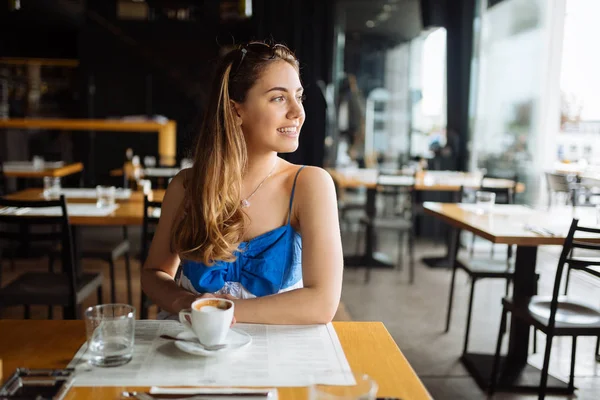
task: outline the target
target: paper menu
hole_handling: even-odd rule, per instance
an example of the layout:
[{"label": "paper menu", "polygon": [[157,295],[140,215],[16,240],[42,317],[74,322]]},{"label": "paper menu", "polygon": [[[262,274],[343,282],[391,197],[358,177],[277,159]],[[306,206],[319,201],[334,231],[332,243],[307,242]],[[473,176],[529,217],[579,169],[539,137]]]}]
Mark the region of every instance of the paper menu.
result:
[{"label": "paper menu", "polygon": [[234,328],[244,331],[253,337],[250,347],[219,357],[204,357],[187,354],[175,347],[173,342],[159,338],[160,334],[176,335],[184,329],[177,321],[136,321],[134,359],[128,364],[114,368],[89,367],[86,360],[87,344],[82,346],[68,366],[76,368],[75,386],[303,386],[309,385],[312,376],[324,377],[332,371],[335,380],[325,383],[340,384],[353,382],[350,368],[336,333],[332,325],[283,326],[279,325],[236,324]]}]

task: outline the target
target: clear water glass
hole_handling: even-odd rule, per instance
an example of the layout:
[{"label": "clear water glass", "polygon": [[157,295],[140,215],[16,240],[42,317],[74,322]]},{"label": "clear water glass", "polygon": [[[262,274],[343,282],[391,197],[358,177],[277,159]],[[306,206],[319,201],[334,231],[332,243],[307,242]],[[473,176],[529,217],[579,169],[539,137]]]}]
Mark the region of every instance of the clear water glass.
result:
[{"label": "clear water glass", "polygon": [[114,186],[96,186],[96,195],[97,199],[96,206],[99,208],[109,207],[115,205],[116,189]]},{"label": "clear water glass", "polygon": [[104,367],[112,367],[126,364],[132,359],[134,347],[135,317],[135,307],[124,304],[107,304],[90,307],[85,311],[85,319],[88,344],[89,363],[95,366]]},{"label": "clear water glass", "polygon": [[494,207],[496,196],[494,192],[481,191],[477,191],[475,195],[475,202],[476,206],[477,214],[482,214],[491,213]]},{"label": "clear water glass", "polygon": [[152,156],[145,156],[143,160],[144,164],[145,167],[152,168],[156,166],[156,157]]},{"label": "clear water glass", "polygon": [[365,374],[353,372],[351,375],[354,381],[346,384],[333,384],[319,383],[331,381],[344,382],[344,375],[340,373],[336,374],[327,374],[312,377],[313,382],[308,389],[308,400],[375,400],[377,395],[378,387],[377,383],[371,378]]},{"label": "clear water glass", "polygon": [[36,155],[32,157],[32,161],[33,167],[35,170],[39,170],[44,169],[44,164],[45,162],[44,157]]},{"label": "clear water glass", "polygon": [[152,184],[151,180],[147,179],[140,179],[138,183],[139,187],[142,191],[144,195],[149,196],[151,195],[152,191]]},{"label": "clear water glass", "polygon": [[43,193],[43,197],[48,200],[53,200],[59,198],[61,193],[61,181],[59,177],[53,177],[47,176],[43,178],[43,186],[44,184]]}]

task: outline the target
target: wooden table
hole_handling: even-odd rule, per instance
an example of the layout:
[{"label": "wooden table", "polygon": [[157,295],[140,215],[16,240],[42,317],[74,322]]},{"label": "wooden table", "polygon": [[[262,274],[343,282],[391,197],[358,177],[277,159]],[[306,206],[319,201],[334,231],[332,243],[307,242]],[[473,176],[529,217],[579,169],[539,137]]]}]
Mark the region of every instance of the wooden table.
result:
[{"label": "wooden table", "polygon": [[76,163],[66,164],[60,167],[54,168],[47,168],[36,170],[9,170],[4,170],[2,174],[6,177],[21,178],[32,178],[55,177],[63,177],[67,176],[83,171],[84,167],[82,163],[78,162]]},{"label": "wooden table", "polygon": [[[376,380],[379,386],[378,397],[396,397],[406,400],[432,399],[431,397],[398,347],[381,322],[333,322],[334,326],[352,370],[366,373]],[[3,360],[3,379],[7,379],[17,367],[40,368],[64,368],[69,362],[86,339],[84,321],[28,320],[0,320],[0,356]],[[120,393],[125,390],[132,391],[146,391],[150,388],[138,387],[73,387],[66,396],[66,400],[79,399],[120,399]],[[279,395],[281,400],[306,400],[306,388],[287,388],[279,388]]]},{"label": "wooden table", "polygon": [[[404,183],[395,186],[413,186],[416,191],[456,192],[460,190],[462,186],[469,188],[479,188],[481,185],[481,178],[476,174],[457,171],[425,171],[417,173],[413,182],[404,181]],[[382,186],[378,181],[377,170],[372,170],[373,174],[369,174],[367,169],[350,170],[340,169],[328,169],[328,171],[341,189],[365,187],[370,189]],[[513,188],[514,182],[508,179],[486,178],[484,182],[486,187],[503,188]],[[517,194],[525,191],[525,185],[519,182],[516,187]]]},{"label": "wooden table", "polygon": [[[77,226],[83,225],[92,226],[141,226],[143,222],[143,193],[139,191],[133,191],[131,197],[126,200],[116,200],[119,206],[114,212],[106,216],[68,216],[71,224]],[[6,198],[14,200],[42,200],[42,189],[27,189],[22,191],[17,192],[7,195]],[[157,189],[152,191],[152,199],[156,201],[162,201],[166,190]],[[95,203],[95,199],[71,198],[67,198],[67,203]]]},{"label": "wooden table", "polygon": [[[492,213],[480,215],[476,211],[473,204],[465,205],[457,204],[424,202],[424,212],[439,218],[452,226],[451,238],[450,261],[453,266],[458,249],[458,237],[460,230],[466,230],[495,243],[517,245],[513,286],[513,298],[515,302],[525,301],[537,292],[537,286],[535,268],[538,245],[559,245],[563,244],[573,217],[577,217],[583,221],[595,221],[595,209],[588,207],[555,207],[549,210],[535,210],[519,205],[496,205]],[[520,320],[511,318],[508,353],[502,360],[503,369],[513,372],[509,374],[500,374],[500,380],[497,385],[498,390],[536,390],[539,386],[540,370],[527,363],[529,343],[529,326]],[[466,353],[460,359],[482,389],[486,390],[489,386],[494,355],[492,350],[489,354]],[[567,382],[548,376],[548,392],[569,393]],[[556,236],[540,235],[526,230],[526,224],[551,230]]]},{"label": "wooden table", "polygon": [[34,128],[64,130],[85,131],[97,131],[158,132],[158,152],[160,159],[160,164],[168,166],[175,165],[176,161],[176,122],[171,120],[164,123],[152,121],[101,120],[87,119],[48,119],[27,118],[23,119],[0,119],[0,128],[15,129],[27,129]]},{"label": "wooden table", "polygon": [[[365,212],[370,219],[376,216],[376,197],[377,191],[385,187],[403,187],[410,188],[411,192],[413,212],[413,226],[416,222],[416,214],[422,210],[422,201],[421,192],[451,192],[455,194],[455,200],[460,201],[457,197],[460,193],[461,187],[474,188],[480,188],[482,181],[479,175],[457,171],[426,171],[418,172],[412,180],[407,176],[395,181],[386,175],[378,175],[378,171],[374,169],[361,169],[351,170],[339,169],[327,169],[340,189],[366,187],[367,191],[367,198],[365,206]],[[365,253],[360,255],[345,256],[344,261],[345,267],[378,267],[389,268],[393,267],[388,257],[375,251],[375,236],[371,225],[367,223],[365,241]],[[486,178],[483,183],[486,187],[503,188],[511,188],[515,186],[515,182],[507,179]],[[441,257],[429,257],[423,258],[423,262],[433,268],[445,268],[449,266],[449,255]],[[517,182],[516,189],[518,193],[524,192],[525,185]]]}]

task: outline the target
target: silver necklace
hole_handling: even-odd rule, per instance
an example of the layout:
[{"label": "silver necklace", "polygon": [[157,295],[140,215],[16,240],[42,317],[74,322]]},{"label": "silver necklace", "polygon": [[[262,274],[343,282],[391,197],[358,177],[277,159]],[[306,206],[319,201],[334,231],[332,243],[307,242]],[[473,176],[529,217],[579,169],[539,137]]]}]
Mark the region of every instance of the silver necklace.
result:
[{"label": "silver necklace", "polygon": [[251,204],[248,200],[257,192],[267,179],[271,176],[275,169],[277,165],[277,158],[271,170],[267,176],[260,182],[256,188],[249,196],[244,199],[241,200],[241,204],[242,208],[246,208],[250,206]]}]

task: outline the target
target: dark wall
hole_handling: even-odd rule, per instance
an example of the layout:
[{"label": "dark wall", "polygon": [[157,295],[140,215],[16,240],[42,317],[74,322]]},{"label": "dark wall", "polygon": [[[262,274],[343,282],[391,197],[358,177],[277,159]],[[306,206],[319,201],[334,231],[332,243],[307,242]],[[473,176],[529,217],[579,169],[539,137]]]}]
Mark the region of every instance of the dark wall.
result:
[{"label": "dark wall", "polygon": [[255,15],[255,25],[256,39],[264,39],[271,38],[276,41],[285,43],[296,53],[301,63],[301,76],[307,98],[305,104],[306,119],[302,132],[299,149],[294,153],[283,156],[294,163],[322,166],[324,159],[324,143],[326,131],[326,103],[323,95],[316,83],[320,80],[326,83],[331,82],[333,49],[333,1],[311,0],[255,0],[253,3]]},{"label": "dark wall", "polygon": [[[111,6],[104,0],[90,0],[88,4],[88,15],[80,38],[81,92],[87,94],[88,101],[82,103],[82,117],[103,118],[107,116],[161,114],[178,122],[178,159],[187,156],[201,120],[208,91],[220,45],[266,39],[286,43],[301,59],[301,74],[307,97],[305,105],[307,117],[298,151],[283,157],[301,164],[322,165],[325,133],[325,103],[316,82],[320,80],[329,81],[332,52],[332,10],[330,2],[285,0],[253,1],[254,15],[251,21],[219,23],[218,1],[205,1],[202,21],[186,23],[167,21],[144,23],[115,20]],[[121,133],[103,133],[95,135],[93,146],[88,140],[78,143],[82,154],[93,151],[97,173],[90,171],[91,175],[98,176],[100,171],[107,171],[122,165],[125,148],[132,147],[139,156],[156,154],[156,136]]]},{"label": "dark wall", "polygon": [[[253,0],[253,18],[247,20],[221,21],[219,13],[220,0],[197,1],[197,21],[171,21],[163,19],[148,22],[116,20],[116,0],[86,0],[80,13],[57,8],[47,0],[40,0],[37,9],[7,11],[6,6],[0,7],[0,56],[45,57],[65,57],[79,59],[76,84],[77,106],[70,116],[80,118],[102,118],[129,115],[163,115],[178,122],[177,153],[178,160],[188,155],[191,143],[199,127],[214,66],[221,45],[266,39],[284,43],[295,51],[301,62],[301,75],[307,98],[305,105],[307,117],[297,152],[283,156],[296,163],[318,165],[323,163],[326,122],[325,101],[317,82],[330,83],[333,49],[333,1],[311,0]],[[137,155],[156,155],[157,135],[120,132],[73,133],[74,159],[86,162],[86,184],[94,184],[105,178],[109,170],[122,165],[126,148],[132,147]]]}]

